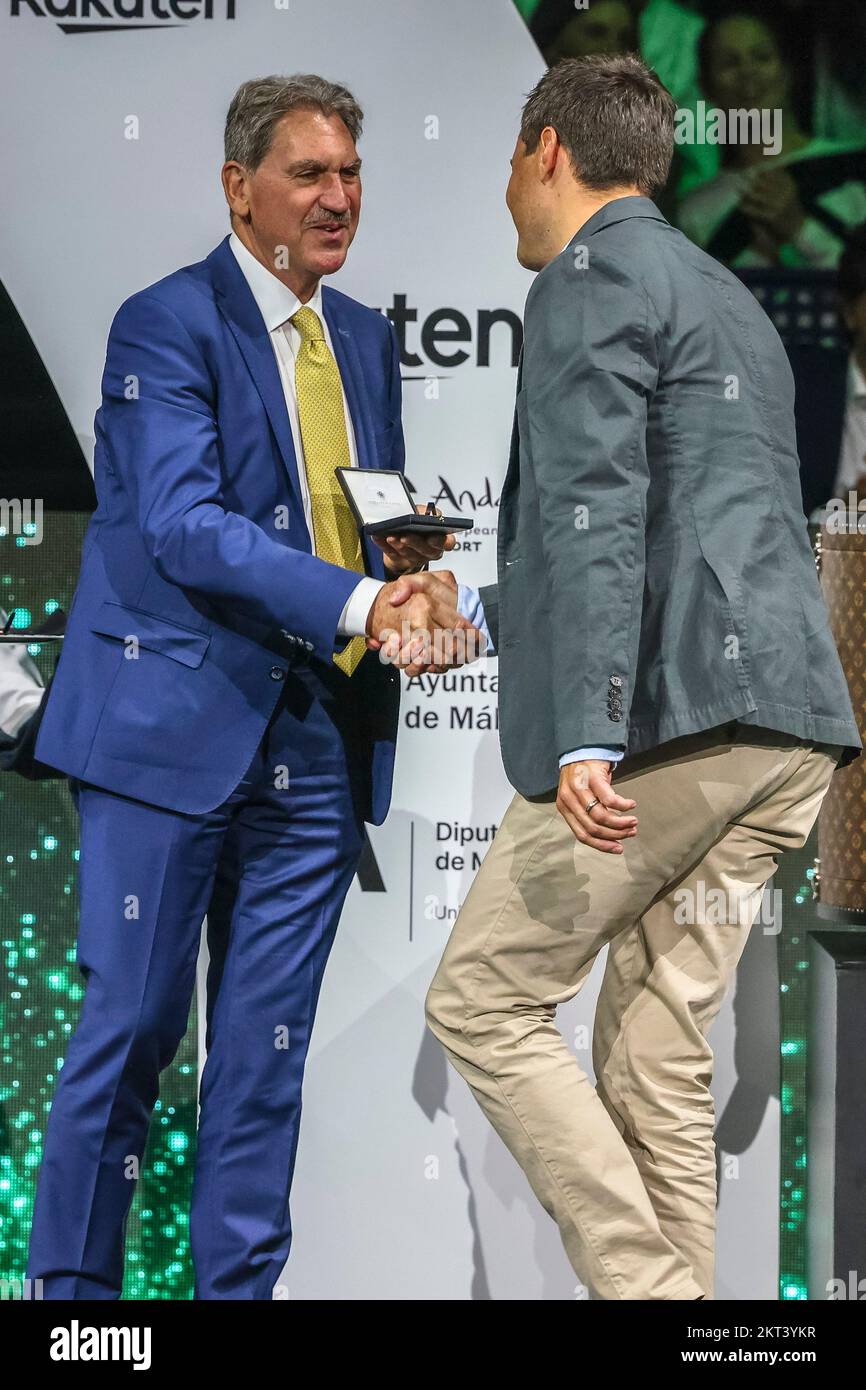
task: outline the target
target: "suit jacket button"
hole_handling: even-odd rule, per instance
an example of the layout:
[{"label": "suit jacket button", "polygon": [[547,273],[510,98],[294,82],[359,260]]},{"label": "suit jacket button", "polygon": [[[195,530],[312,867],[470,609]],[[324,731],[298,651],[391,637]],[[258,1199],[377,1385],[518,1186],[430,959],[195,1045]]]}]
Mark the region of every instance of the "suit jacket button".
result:
[{"label": "suit jacket button", "polygon": [[269,674],[271,679],[275,681],[282,681],[285,677],[286,673],[284,669],[274,665],[270,670]]},{"label": "suit jacket button", "polygon": [[619,722],[622,717],[621,713],[616,711],[611,710],[609,713],[609,717],[612,721]]}]

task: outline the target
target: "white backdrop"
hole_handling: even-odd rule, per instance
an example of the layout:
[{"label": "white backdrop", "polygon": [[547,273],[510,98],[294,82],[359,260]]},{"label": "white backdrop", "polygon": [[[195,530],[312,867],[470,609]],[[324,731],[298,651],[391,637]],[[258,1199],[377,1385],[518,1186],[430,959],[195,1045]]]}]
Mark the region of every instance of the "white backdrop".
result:
[{"label": "white backdrop", "polygon": [[[0,272],[40,351],[76,431],[89,451],[109,320],[126,295],[208,252],[229,229],[218,178],[225,108],[240,81],[270,72],[314,71],[349,84],[366,110],[362,225],[336,286],[379,308],[403,293],[419,317],[407,330],[409,348],[424,358],[404,386],[407,473],[417,488],[477,517],[478,529],[449,560],[462,579],[484,583],[495,577],[495,507],[507,457],[515,379],[508,326],[493,328],[489,365],[478,365],[477,312],[504,308],[520,315],[530,279],[514,258],[515,234],[502,200],[522,97],[542,72],[541,60],[510,0],[237,0],[228,20],[225,0],[213,0],[213,17],[132,32],[129,21],[106,33],[67,33],[42,3],[10,3],[0,19],[7,213],[0,230]],[[353,883],[323,990],[305,1084],[305,1112],[292,1204],[296,1240],[280,1296],[303,1299],[569,1299],[582,1296],[552,1223],[423,1024],[423,999],[457,909],[510,794],[499,760],[494,660],[463,673],[405,690],[393,809],[388,824],[369,833],[387,891],[367,894]],[[729,1001],[712,1034],[717,1056],[715,1095],[740,1152],[738,1175],[721,1181],[718,1298],[775,1298],[778,1105],[772,1097],[778,1048],[774,938],[755,931],[740,969],[748,974],[748,1008],[735,1049],[735,1001]],[[421,324],[448,306],[467,317],[472,341],[441,347],[470,353],[460,366],[437,367],[421,349]],[[560,1015],[566,1038],[591,1018],[601,960],[580,998]],[[53,2],[71,25],[86,5]]]}]

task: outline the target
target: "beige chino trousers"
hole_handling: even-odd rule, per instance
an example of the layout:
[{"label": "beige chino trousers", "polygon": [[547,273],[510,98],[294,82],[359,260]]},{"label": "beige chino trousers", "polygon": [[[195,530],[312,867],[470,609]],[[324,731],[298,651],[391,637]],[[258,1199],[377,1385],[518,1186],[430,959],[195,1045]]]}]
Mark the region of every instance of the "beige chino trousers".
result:
[{"label": "beige chino trousers", "polygon": [[[808,745],[784,734],[732,723],[623,759],[613,777],[617,792],[637,802],[638,832],[619,855],[599,851],[578,842],[555,806],[555,796],[528,799],[515,794],[456,920],[426,1001],[427,1022],[522,1169],[545,1210],[557,1221],[567,1256],[594,1298],[617,1300],[682,1300],[713,1297],[716,1190],[712,1053],[705,1036],[722,1003],[781,851],[805,844],[835,769],[838,749]],[[596,1085],[584,1074],[556,1026],[556,1007],[577,994],[605,943],[609,951],[595,1018],[592,1054]]]}]

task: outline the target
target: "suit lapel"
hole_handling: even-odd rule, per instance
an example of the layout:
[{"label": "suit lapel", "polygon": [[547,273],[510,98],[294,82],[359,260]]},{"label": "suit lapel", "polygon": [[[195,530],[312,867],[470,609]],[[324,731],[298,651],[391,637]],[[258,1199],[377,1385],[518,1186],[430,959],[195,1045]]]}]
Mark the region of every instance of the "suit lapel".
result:
[{"label": "suit lapel", "polygon": [[[375,468],[380,464],[375,449],[372,414],[358,347],[354,336],[345,323],[339,300],[335,299],[328,287],[323,287],[322,298],[323,312],[330,334],[354,431],[358,465],[362,468]],[[368,536],[362,536],[362,545],[366,558],[368,573],[377,578],[385,578],[383,553]]]},{"label": "suit lapel", "polygon": [[323,311],[330,333],[355,435],[359,467],[366,468],[377,466],[378,462],[375,451],[370,407],[357,345],[354,337],[343,321],[344,317],[335,303],[328,288],[324,286],[322,295]]},{"label": "suit lapel", "polygon": [[519,473],[519,421],[517,403],[522,387],[523,355],[523,346],[521,346],[518,365],[514,414],[509,457],[502,493],[502,498],[509,491],[516,487]]},{"label": "suit lapel", "polygon": [[[279,447],[298,512],[303,516],[303,502],[298,473],[298,464],[281,380],[269,334],[248,284],[232,252],[227,237],[208,257],[219,307],[241,351],[261,399]],[[325,286],[323,290],[323,312],[329,328],[353,426],[360,467],[376,467],[378,462],[375,450],[371,413],[359,355],[355,339],[342,321],[343,316],[333,303],[331,294]],[[365,536],[362,540],[369,574],[384,578],[384,564],[381,551]]]},{"label": "suit lapel", "polygon": [[511,496],[517,491],[519,479],[519,418],[517,402],[522,385],[523,351],[521,346],[518,366],[515,405],[508,462],[499,500],[499,521],[497,531],[497,560],[498,574],[500,581],[505,568],[505,555],[510,545],[515,526],[515,521],[510,503]]},{"label": "suit lapel", "polygon": [[241,351],[262,401],[281,453],[291,489],[299,510],[303,515],[303,504],[298,475],[298,467],[283,389],[270,337],[252,293],[226,239],[208,256],[219,307]]}]

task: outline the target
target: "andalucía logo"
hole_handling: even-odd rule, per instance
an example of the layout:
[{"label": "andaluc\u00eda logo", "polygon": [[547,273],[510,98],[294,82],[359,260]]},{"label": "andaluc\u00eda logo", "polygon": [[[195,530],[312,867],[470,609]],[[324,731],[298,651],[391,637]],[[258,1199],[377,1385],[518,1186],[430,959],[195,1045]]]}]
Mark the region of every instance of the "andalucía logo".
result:
[{"label": "andaluc\u00eda logo", "polygon": [[190,21],[219,19],[234,20],[236,0],[10,0],[10,13],[12,18],[29,15],[41,18],[53,18],[65,34],[97,33],[178,27],[185,27]]}]

